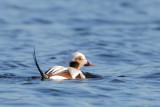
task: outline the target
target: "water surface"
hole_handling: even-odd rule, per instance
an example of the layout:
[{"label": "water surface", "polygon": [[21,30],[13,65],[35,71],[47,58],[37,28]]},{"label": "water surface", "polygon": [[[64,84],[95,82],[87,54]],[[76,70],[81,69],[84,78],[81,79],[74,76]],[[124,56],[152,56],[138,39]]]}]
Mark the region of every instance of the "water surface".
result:
[{"label": "water surface", "polygon": [[[157,10],[160,10],[160,0],[75,0],[5,0],[1,0],[0,3],[0,79],[0,106],[5,107],[30,106],[34,107],[39,106],[51,107],[52,106],[64,106],[69,107],[73,106],[78,107],[95,107],[99,106],[106,107],[160,107],[160,92],[159,88],[160,82],[160,14]],[[36,47],[36,52],[39,63],[43,71],[55,65],[64,65],[66,57],[71,53],[75,51],[79,51],[85,54],[88,60],[94,63],[95,66],[83,68],[82,71],[87,72],[94,75],[85,80],[77,80],[55,81],[50,80],[42,81],[40,79],[40,75],[35,65],[32,57],[34,46]],[[96,78],[90,78],[94,76]]]}]

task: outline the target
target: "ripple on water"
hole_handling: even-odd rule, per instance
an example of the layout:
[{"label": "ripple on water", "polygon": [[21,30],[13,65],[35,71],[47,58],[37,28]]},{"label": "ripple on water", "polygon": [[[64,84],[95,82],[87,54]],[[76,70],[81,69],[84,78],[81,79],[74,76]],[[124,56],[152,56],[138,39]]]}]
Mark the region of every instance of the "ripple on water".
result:
[{"label": "ripple on water", "polygon": [[160,79],[160,72],[155,72],[157,73],[147,74],[146,76],[142,76],[139,78],[145,78],[150,79],[148,78],[153,79],[155,78],[156,80],[157,78]]},{"label": "ripple on water", "polygon": [[36,24],[34,23],[41,24],[52,24],[53,22],[49,20],[40,18],[34,18],[31,20],[22,22],[25,24]]},{"label": "ripple on water", "polygon": [[117,55],[109,54],[98,54],[98,56],[100,56],[104,58],[105,57],[110,58],[114,58],[119,57]]},{"label": "ripple on water", "polygon": [[0,78],[12,78],[16,76],[12,73],[7,73],[9,74],[2,74],[1,73]]},{"label": "ripple on water", "polygon": [[88,31],[90,29],[82,27],[80,28],[81,27],[77,28],[74,28],[75,31]]},{"label": "ripple on water", "polygon": [[25,68],[23,67],[27,68],[31,66],[27,66],[29,65],[22,63],[24,62],[18,61],[3,61],[1,66],[3,67],[0,67],[1,70],[11,70],[16,69],[21,67]]},{"label": "ripple on water", "polygon": [[156,27],[152,29],[155,30],[160,31],[160,26]]},{"label": "ripple on water", "polygon": [[51,88],[53,89],[43,88],[39,88],[34,90],[41,92],[39,93],[44,93],[51,96],[67,96],[71,94],[73,94],[69,92],[64,90],[57,89]]},{"label": "ripple on water", "polygon": [[116,83],[124,83],[125,81],[118,79],[114,79],[109,82]]},{"label": "ripple on water", "polygon": [[2,19],[0,19],[0,26],[2,24],[6,24],[6,21]]},{"label": "ripple on water", "polygon": [[40,77],[38,76],[27,77],[25,76],[17,76],[16,74],[12,73],[7,73],[3,74],[0,74],[0,78],[3,79],[11,79],[12,81],[12,79],[16,81],[14,82],[19,81],[32,81],[37,79],[40,80]]}]

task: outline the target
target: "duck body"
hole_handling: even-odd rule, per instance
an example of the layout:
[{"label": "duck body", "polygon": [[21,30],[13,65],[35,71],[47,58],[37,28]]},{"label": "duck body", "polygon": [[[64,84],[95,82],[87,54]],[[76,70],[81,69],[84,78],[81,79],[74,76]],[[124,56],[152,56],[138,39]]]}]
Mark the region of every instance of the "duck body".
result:
[{"label": "duck body", "polygon": [[47,75],[49,79],[85,79],[86,78],[84,74],[78,69],[71,67],[56,66],[53,67],[47,71],[46,70],[45,75]]},{"label": "duck body", "polygon": [[63,79],[61,80],[66,79],[85,79],[86,77],[82,71],[80,69],[81,67],[88,66],[92,66],[93,64],[87,61],[85,56],[81,53],[79,52],[75,52],[72,54],[71,55],[69,58],[68,63],[68,67],[60,66],[55,66],[48,70],[44,73],[43,73],[38,64],[35,53],[35,49],[33,55],[35,63],[41,75],[42,80],[47,79],[59,80]]}]

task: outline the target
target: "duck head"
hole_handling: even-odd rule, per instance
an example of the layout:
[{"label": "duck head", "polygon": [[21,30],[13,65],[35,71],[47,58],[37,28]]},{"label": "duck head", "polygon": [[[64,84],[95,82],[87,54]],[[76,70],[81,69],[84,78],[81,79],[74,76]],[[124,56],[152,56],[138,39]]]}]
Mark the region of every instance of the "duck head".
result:
[{"label": "duck head", "polygon": [[85,55],[79,52],[75,52],[72,54],[71,55],[68,60],[70,68],[71,67],[75,67],[73,68],[80,69],[81,67],[88,66],[92,66],[93,64],[92,63],[87,61],[86,57],[84,56]]}]

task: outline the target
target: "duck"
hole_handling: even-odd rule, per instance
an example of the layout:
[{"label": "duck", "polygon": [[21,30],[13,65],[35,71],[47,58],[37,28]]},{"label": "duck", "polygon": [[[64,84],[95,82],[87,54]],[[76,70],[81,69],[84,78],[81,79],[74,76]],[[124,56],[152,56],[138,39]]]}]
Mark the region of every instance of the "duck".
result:
[{"label": "duck", "polygon": [[34,61],[39,72],[41,76],[42,81],[43,80],[47,79],[58,80],[73,79],[86,79],[86,77],[84,73],[79,69],[86,66],[93,66],[93,63],[89,62],[86,58],[85,55],[79,52],[75,52],[71,54],[68,58],[67,63],[67,67],[61,66],[57,65],[59,66],[54,66],[52,67],[44,73],[40,68],[38,63],[37,60],[35,52],[35,48],[34,51],[33,55]]}]

